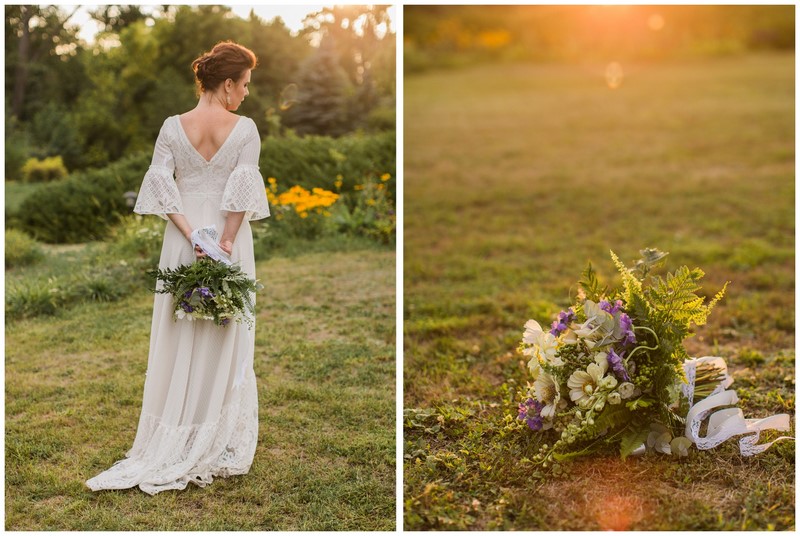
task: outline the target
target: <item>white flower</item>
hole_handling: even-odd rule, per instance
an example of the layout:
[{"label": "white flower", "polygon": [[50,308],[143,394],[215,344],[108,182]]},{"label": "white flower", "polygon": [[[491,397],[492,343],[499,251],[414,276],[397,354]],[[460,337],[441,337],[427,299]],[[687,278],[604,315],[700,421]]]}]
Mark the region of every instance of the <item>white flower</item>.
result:
[{"label": "white flower", "polygon": [[534,344],[539,333],[543,331],[539,323],[534,320],[529,320],[525,325],[525,330],[523,334],[523,342],[527,344]]},{"label": "white flower", "polygon": [[635,387],[633,383],[627,382],[623,382],[619,387],[618,391],[622,399],[627,399],[631,397],[634,393]]},{"label": "white flower", "polygon": [[611,392],[607,398],[608,403],[612,405],[616,405],[621,403],[621,397],[619,393],[617,392]]},{"label": "white flower", "polygon": [[523,354],[538,358],[540,363],[546,362],[554,366],[563,366],[563,361],[555,355],[559,346],[558,339],[550,333],[542,331],[540,325],[534,320],[529,320],[525,325],[525,331],[523,334],[523,342],[532,346],[523,350]]},{"label": "white flower", "polygon": [[599,306],[592,301],[587,299],[583,304],[583,310],[587,320],[582,324],[576,326],[575,331],[576,335],[585,340],[587,344],[590,348],[609,334],[613,333],[614,325],[614,317],[607,312],[602,310]]},{"label": "white flower", "polygon": [[595,363],[601,367],[605,370],[608,370],[608,365],[607,352],[602,351],[595,353],[594,358]]},{"label": "white flower", "polygon": [[601,366],[596,363],[590,363],[585,371],[581,370],[574,371],[566,383],[570,390],[570,400],[586,408],[594,402],[594,396],[606,371],[606,367]]},{"label": "white flower", "polygon": [[538,357],[533,357],[529,360],[527,365],[532,376],[534,380],[537,379],[541,371],[541,367],[539,362]]},{"label": "white flower", "polygon": [[562,344],[575,344],[578,342],[578,338],[575,332],[570,328],[569,328],[560,335]]},{"label": "white flower", "polygon": [[602,379],[601,383],[601,387],[605,389],[610,390],[616,387],[617,383],[618,383],[615,377],[611,375],[609,375]]},{"label": "white flower", "polygon": [[541,372],[534,383],[533,390],[534,397],[545,406],[541,411],[540,416],[551,419],[554,417],[556,408],[561,399],[560,390],[558,383],[553,376],[545,372]]}]

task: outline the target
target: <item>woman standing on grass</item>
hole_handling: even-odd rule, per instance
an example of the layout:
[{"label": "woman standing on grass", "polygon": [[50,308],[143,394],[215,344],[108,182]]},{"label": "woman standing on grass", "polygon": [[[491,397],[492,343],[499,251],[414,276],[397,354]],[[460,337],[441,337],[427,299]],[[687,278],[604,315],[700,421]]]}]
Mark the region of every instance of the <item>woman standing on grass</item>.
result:
[{"label": "woman standing on grass", "polygon": [[[257,442],[257,391],[253,363],[255,332],[244,322],[221,327],[208,320],[173,320],[173,296],[160,294],[155,295],[148,363],[140,421],[132,449],[109,469],[86,482],[92,490],[131,488],[137,486],[151,495],[168,489],[183,489],[190,481],[202,487],[212,482],[214,476],[225,477],[249,472]],[[195,109],[166,119],[157,138],[152,163],[143,181],[134,211],[139,214],[156,214],[168,220],[158,268],[176,268],[206,255],[199,247],[192,248],[191,231],[214,224],[223,231],[218,245],[255,280],[253,242],[249,221],[268,217],[269,211],[263,180],[258,169],[260,138],[253,120],[234,114],[247,94],[252,71],[258,60],[248,48],[231,42],[221,42],[192,63],[201,96]]]}]

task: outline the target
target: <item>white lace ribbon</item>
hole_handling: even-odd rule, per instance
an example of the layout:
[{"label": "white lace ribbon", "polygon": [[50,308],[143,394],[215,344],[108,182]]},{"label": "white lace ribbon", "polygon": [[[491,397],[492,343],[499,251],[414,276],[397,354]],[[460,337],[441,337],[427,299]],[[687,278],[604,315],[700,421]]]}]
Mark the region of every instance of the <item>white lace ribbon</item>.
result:
[{"label": "white lace ribbon", "polygon": [[196,229],[191,233],[191,239],[193,247],[198,246],[211,258],[217,261],[222,262],[227,265],[231,265],[232,262],[225,251],[221,249],[218,243],[218,236],[215,225],[205,227]]},{"label": "white lace ribbon", "polygon": [[[788,414],[779,414],[761,419],[745,419],[741,409],[733,407],[721,408],[734,405],[739,401],[735,391],[726,389],[733,383],[733,378],[729,375],[725,361],[719,357],[703,357],[685,361],[683,365],[687,380],[687,384],[683,386],[683,392],[689,401],[690,408],[687,414],[685,434],[701,451],[714,448],[731,437],[748,434],[739,440],[740,451],[743,456],[750,456],[764,451],[777,441],[794,438],[787,436],[782,436],[771,442],[757,445],[761,431],[768,430],[788,431],[790,427],[790,418]],[[694,405],[694,394],[697,366],[704,363],[709,363],[722,371],[723,378],[711,394]],[[709,416],[707,431],[704,438],[699,435],[701,424]]]}]

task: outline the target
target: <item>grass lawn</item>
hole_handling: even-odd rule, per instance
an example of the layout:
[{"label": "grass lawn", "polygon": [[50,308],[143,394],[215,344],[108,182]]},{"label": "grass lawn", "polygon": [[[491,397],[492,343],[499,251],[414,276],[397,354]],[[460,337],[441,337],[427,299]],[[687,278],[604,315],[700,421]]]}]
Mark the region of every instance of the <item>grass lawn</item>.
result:
[{"label": "grass lawn", "polygon": [[90,303],[76,306],[55,317],[38,317],[6,326],[6,530],[393,530],[395,526],[395,254],[383,247],[274,257],[258,263],[257,271],[266,288],[259,296],[255,364],[259,390],[259,442],[250,474],[216,481],[205,489],[191,485],[185,490],[150,497],[137,489],[92,493],[83,482],[123,456],[133,443],[141,404],[153,298],[145,289],[115,303]]},{"label": "grass lawn", "polygon": [[519,460],[533,457],[543,439],[529,431],[506,433],[503,417],[516,414],[512,391],[527,380],[522,357],[514,352],[529,317],[549,326],[556,313],[570,305],[582,270],[590,259],[606,283],[617,284],[608,254],[610,248],[629,264],[644,246],[670,251],[666,268],[698,265],[707,273],[704,288],[710,297],[729,279],[728,295],[687,346],[692,355],[720,355],[728,361],[746,417],[794,411],[795,285],[794,216],[794,55],[764,55],[680,63],[625,65],[626,79],[616,91],[605,86],[602,65],[490,65],[405,78],[404,275],[404,405],[408,410],[404,433],[405,529],[482,529],[577,530],[616,528],[636,530],[745,529],[794,528],[794,442],[782,442],[755,458],[741,458],[734,440],[712,451],[693,451],[687,462],[652,454],[622,462],[613,452],[574,463],[567,479],[532,479],[533,468]]}]

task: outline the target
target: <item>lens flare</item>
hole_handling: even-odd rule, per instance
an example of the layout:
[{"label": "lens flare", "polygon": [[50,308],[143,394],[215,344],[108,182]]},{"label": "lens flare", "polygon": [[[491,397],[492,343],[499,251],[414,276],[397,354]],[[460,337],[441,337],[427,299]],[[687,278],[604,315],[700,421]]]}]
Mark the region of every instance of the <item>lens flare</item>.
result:
[{"label": "lens flare", "polygon": [[287,110],[295,104],[299,102],[298,97],[298,85],[291,83],[284,87],[279,96],[278,100],[278,104],[281,111]]},{"label": "lens flare", "polygon": [[624,75],[623,69],[621,64],[617,62],[610,62],[605,69],[605,77],[608,87],[612,89],[616,89],[620,87],[623,81]]},{"label": "lens flare", "polygon": [[665,21],[662,15],[657,13],[651,15],[648,19],[647,24],[649,28],[653,31],[660,31],[665,26]]}]

